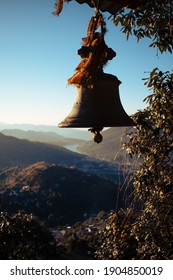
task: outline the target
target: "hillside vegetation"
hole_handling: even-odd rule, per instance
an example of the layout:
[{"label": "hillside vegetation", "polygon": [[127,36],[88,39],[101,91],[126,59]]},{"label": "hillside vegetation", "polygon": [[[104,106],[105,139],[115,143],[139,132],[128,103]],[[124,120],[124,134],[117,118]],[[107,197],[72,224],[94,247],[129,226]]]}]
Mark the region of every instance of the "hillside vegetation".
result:
[{"label": "hillside vegetation", "polygon": [[[108,179],[82,172],[74,168],[63,167],[55,164],[46,164],[45,162],[41,162],[29,166],[25,168],[14,167],[1,172],[0,177],[0,190],[1,194],[0,199],[0,211],[6,211],[11,214],[13,214],[19,211],[23,211],[28,214],[32,214],[38,217],[39,220],[43,221],[48,225],[54,226],[66,224],[71,224],[97,213],[102,210],[106,210],[107,211],[116,208],[116,198],[118,193],[118,189],[116,185]],[[119,200],[119,207],[123,207],[124,203]]]}]

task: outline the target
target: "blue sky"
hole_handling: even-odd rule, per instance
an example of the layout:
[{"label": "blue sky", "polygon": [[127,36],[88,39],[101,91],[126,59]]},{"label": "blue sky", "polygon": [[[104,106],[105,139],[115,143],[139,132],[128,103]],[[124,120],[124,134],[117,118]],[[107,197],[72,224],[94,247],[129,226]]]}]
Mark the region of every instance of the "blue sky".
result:
[{"label": "blue sky", "polygon": [[[13,123],[26,123],[56,125],[70,112],[73,104],[76,90],[74,86],[67,86],[67,79],[74,74],[74,70],[80,61],[77,51],[81,46],[81,38],[86,35],[87,27],[90,18],[95,11],[86,5],[80,5],[73,1],[65,5],[63,10],[59,17],[52,15],[54,8],[55,0],[0,0],[0,111],[0,122]],[[146,71],[151,71],[154,67],[158,67],[161,71],[172,70],[172,56],[169,54],[160,54],[157,57],[157,50],[148,47],[149,41],[145,39],[138,43],[135,38],[131,38],[127,42],[124,35],[120,32],[120,28],[114,27],[112,20],[107,20],[107,25],[108,31],[105,38],[107,45],[115,50],[117,55],[108,65],[105,69],[105,72],[115,75],[122,81],[120,88],[120,96],[124,109],[128,114],[132,114],[146,106],[143,100],[149,93],[147,88],[143,84],[142,78],[147,77]],[[105,19],[108,19],[109,14],[105,14]]]}]

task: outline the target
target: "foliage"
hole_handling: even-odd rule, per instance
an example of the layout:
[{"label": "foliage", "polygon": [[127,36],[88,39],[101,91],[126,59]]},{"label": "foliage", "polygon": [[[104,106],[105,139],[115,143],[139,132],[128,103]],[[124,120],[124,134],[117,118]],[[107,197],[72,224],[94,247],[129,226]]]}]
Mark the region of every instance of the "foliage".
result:
[{"label": "foliage", "polygon": [[131,233],[131,225],[133,221],[134,223],[134,214],[131,208],[126,211],[122,211],[122,210],[117,213],[116,213],[112,211],[105,222],[105,226],[97,232],[97,237],[98,243],[96,247],[97,249],[95,253],[95,257],[98,259],[107,259],[111,260],[116,259],[122,260],[127,259],[134,259],[136,255],[136,251],[137,243],[134,237]]},{"label": "foliage", "polygon": [[164,73],[155,68],[150,74],[150,76],[145,83],[153,92],[144,100],[148,103],[148,107],[142,111],[137,112],[134,116],[134,120],[137,124],[135,133],[132,132],[128,135],[129,139],[124,145],[128,153],[132,156],[137,155],[143,159],[143,162],[134,176],[136,195],[143,200],[152,195],[158,195],[161,197],[166,193],[170,192],[173,179],[172,166],[173,168],[173,145],[172,141],[173,137],[173,73],[166,72]]},{"label": "foliage", "polygon": [[61,242],[57,241],[57,248],[58,252],[60,252],[62,260],[63,259],[67,259],[67,258],[71,260],[78,259],[93,259],[94,257],[94,253],[95,249],[96,241],[95,233],[91,230],[89,233],[88,228],[90,231],[90,226],[89,221],[90,223],[90,218],[84,222],[79,222],[75,224],[68,228],[66,227],[63,229],[65,233],[64,238]]},{"label": "foliage", "polygon": [[173,259],[173,208],[172,204],[173,198],[173,192],[171,189],[169,192],[161,197],[157,194],[153,194],[150,198],[145,204],[144,210],[141,213],[136,221],[133,225],[131,233],[137,241],[138,246],[137,247],[137,259],[151,259],[155,260],[164,259]]},{"label": "foliage", "polygon": [[112,213],[107,220],[104,230],[99,232],[100,236],[100,244],[96,254],[101,259],[173,259],[173,207],[172,203],[173,197],[173,140],[173,74],[168,72],[163,73],[156,68],[150,74],[149,78],[145,79],[145,84],[153,92],[145,100],[149,105],[142,111],[137,112],[134,116],[134,120],[136,123],[136,128],[134,132],[130,131],[125,140],[124,138],[124,147],[131,157],[137,156],[141,158],[140,164],[133,176],[134,186],[134,193],[136,201],[140,201],[142,206],[141,210],[134,213],[131,209],[126,211],[121,214]]},{"label": "foliage", "polygon": [[152,90],[152,93],[144,100],[148,103],[148,107],[142,111],[138,112],[134,117],[137,124],[136,132],[130,135],[130,140],[124,144],[128,152],[131,156],[136,154],[144,159],[134,176],[134,185],[136,198],[141,200],[145,204],[142,213],[134,225],[132,231],[135,237],[138,241],[138,256],[142,259],[171,259],[173,256],[173,208],[172,204],[173,192],[173,140],[173,73],[166,72],[164,73],[155,68],[150,74],[145,83],[148,88]]},{"label": "foliage", "polygon": [[98,243],[98,236],[96,232],[105,226],[105,222],[108,217],[108,213],[104,211],[100,211],[97,215],[89,216],[88,218],[81,222],[80,221],[70,226],[58,226],[52,230],[54,235],[57,254],[59,259],[72,260],[80,259],[81,260],[95,259],[95,251],[97,247]]},{"label": "foliage", "polygon": [[122,32],[125,33],[127,40],[130,35],[135,35],[138,41],[143,38],[148,38],[152,39],[152,44],[151,42],[150,47],[157,47],[161,53],[168,51],[172,54],[173,44],[173,2],[169,0],[163,0],[165,1],[159,0],[152,1],[146,0],[141,1],[142,4],[134,10],[132,9],[123,9],[118,12],[114,17],[114,24],[117,26],[119,23],[122,27]]},{"label": "foliage", "polygon": [[32,216],[32,214],[28,215],[20,212],[11,216],[4,212],[1,212],[0,219],[0,239],[1,243],[0,250],[0,259],[12,260],[17,259],[57,259],[55,247],[53,245],[53,238],[50,232],[42,225],[40,223],[37,219]]}]

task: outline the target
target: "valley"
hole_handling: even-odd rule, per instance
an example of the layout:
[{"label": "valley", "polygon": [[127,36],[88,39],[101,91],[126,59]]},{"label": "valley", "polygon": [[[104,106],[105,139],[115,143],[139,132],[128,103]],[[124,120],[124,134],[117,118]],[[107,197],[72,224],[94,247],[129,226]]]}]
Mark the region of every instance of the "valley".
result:
[{"label": "valley", "polygon": [[[117,144],[121,137],[119,132],[119,139],[117,134],[117,141],[114,137],[115,130],[111,139],[109,128],[103,132],[105,143],[101,146],[94,143],[92,139],[88,141],[81,139],[70,138],[59,135],[52,131],[27,131],[16,129],[4,129],[0,131],[0,212],[6,213],[11,217],[26,215],[30,215],[40,223],[46,226],[55,237],[60,247],[63,241],[63,252],[60,258],[77,258],[78,254],[74,250],[70,253],[64,248],[73,241],[73,234],[74,228],[77,235],[77,240],[88,243],[88,238],[94,238],[95,233],[104,225],[105,219],[110,211],[117,211],[121,209],[126,209],[131,202],[133,189],[131,184],[128,183],[131,175],[131,169],[129,165],[120,160],[113,160],[110,156],[106,158],[106,145],[111,157],[115,146],[110,144],[110,141],[116,142],[115,154],[120,152],[120,144]],[[81,257],[87,258],[87,250],[83,252],[79,245]],[[68,235],[72,237],[72,241],[68,240]],[[109,145],[108,140],[106,134],[109,134]],[[64,231],[65,236],[61,236]]]}]

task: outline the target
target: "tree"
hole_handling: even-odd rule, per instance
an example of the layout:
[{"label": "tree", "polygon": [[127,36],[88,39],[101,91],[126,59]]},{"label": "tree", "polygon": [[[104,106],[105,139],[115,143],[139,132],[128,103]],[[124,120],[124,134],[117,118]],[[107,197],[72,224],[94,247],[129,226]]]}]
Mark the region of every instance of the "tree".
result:
[{"label": "tree", "polygon": [[134,193],[135,200],[141,203],[141,210],[131,208],[122,213],[110,214],[103,231],[100,231],[98,236],[99,244],[96,254],[99,259],[128,259],[132,257],[134,259],[173,259],[173,207],[172,203],[173,199],[173,113],[173,73],[166,72],[162,73],[159,69],[155,68],[145,80],[146,86],[151,89],[152,93],[145,99],[148,105],[144,110],[136,113],[133,117],[136,124],[136,129],[125,135],[124,146],[128,154],[132,157],[136,156],[141,158],[138,168],[133,175]]},{"label": "tree", "polygon": [[32,214],[28,215],[20,212],[11,216],[4,212],[1,212],[0,217],[0,238],[1,242],[0,251],[0,259],[10,260],[19,259],[17,260],[28,259],[57,259],[56,250],[54,245],[54,241],[53,237],[47,228],[44,227],[37,219],[32,216]]},{"label": "tree", "polygon": [[134,224],[132,230],[132,234],[138,241],[138,253],[139,258],[150,259],[172,259],[173,255],[173,208],[172,204],[173,196],[173,125],[173,73],[167,72],[162,72],[156,68],[150,73],[150,77],[146,79],[145,85],[153,91],[145,100],[148,104],[147,108],[142,111],[137,112],[134,116],[137,125],[135,132],[129,134],[129,139],[124,145],[127,151],[131,156],[136,155],[142,158],[142,162],[133,177],[134,181],[135,195],[138,200],[142,201],[143,205],[143,210],[137,220]]},{"label": "tree", "polygon": [[143,162],[135,175],[135,185],[138,196],[144,199],[143,191],[146,198],[156,192],[159,192],[160,196],[170,191],[173,178],[172,168],[173,160],[173,145],[172,141],[173,137],[173,73],[166,72],[164,73],[156,68],[150,73],[150,77],[146,79],[145,85],[153,91],[145,100],[149,105],[142,111],[137,112],[134,116],[134,119],[136,123],[136,130],[128,135],[129,139],[124,145],[128,153],[132,156],[136,154],[138,157],[142,157]]}]

